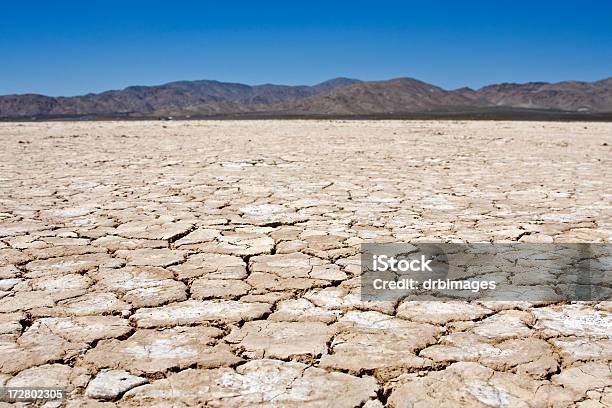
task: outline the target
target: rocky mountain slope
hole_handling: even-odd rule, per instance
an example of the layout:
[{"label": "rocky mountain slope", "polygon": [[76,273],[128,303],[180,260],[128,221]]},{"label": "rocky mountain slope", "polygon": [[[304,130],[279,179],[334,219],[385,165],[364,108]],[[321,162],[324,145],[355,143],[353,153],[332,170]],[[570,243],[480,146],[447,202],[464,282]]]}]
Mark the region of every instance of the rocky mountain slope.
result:
[{"label": "rocky mountain slope", "polygon": [[351,115],[456,112],[495,108],[524,109],[578,112],[612,112],[612,78],[593,82],[566,81],[552,84],[540,82],[521,84],[504,83],[486,86],[477,90],[465,88],[450,91],[412,78],[400,78],[383,81],[364,82],[346,78],[337,78],[313,86],[259,85],[255,86],[206,80],[174,82],[158,86],[134,86],[123,89],[72,97],[50,97],[33,94],[0,96],[0,118],[89,117],[109,117],[122,116],[133,117],[221,115],[225,114],[264,113],[276,115]]},{"label": "rocky mountain slope", "polygon": [[133,86],[123,89],[72,97],[50,97],[32,94],[0,96],[0,117],[53,116],[113,116],[117,115],[136,116],[237,113],[257,110],[260,105],[264,106],[312,96],[332,90],[338,87],[352,84],[360,81],[346,78],[337,78],[312,86],[291,86],[266,84],[255,86],[206,80],[198,81],[180,81],[157,86]]},{"label": "rocky mountain slope", "polygon": [[503,84],[486,86],[478,90],[463,88],[450,91],[410,78],[400,78],[384,81],[364,82],[338,88],[326,93],[286,103],[279,107],[289,112],[298,113],[343,114],[409,113],[418,112],[445,112],[497,107],[554,110],[578,112],[612,112],[612,78],[595,82],[562,82],[554,84],[545,83]]}]

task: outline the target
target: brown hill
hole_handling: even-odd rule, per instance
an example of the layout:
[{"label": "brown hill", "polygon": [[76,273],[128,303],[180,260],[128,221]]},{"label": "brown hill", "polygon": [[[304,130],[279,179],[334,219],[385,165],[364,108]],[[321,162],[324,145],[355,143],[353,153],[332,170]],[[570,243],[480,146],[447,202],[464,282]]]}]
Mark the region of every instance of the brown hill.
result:
[{"label": "brown hill", "polygon": [[477,98],[472,91],[450,92],[424,82],[409,78],[399,78],[385,81],[364,82],[342,87],[320,95],[289,102],[277,106],[278,110],[292,113],[345,114],[371,114],[439,111],[474,106]]},{"label": "brown hill", "polygon": [[555,109],[567,111],[583,111],[606,112],[612,111],[612,77],[602,81],[590,82],[567,81],[553,84],[545,83],[510,84],[491,85],[481,88],[478,92],[479,96],[496,106],[507,106],[537,109]]},{"label": "brown hill", "polygon": [[510,84],[490,85],[475,91],[469,88],[463,88],[451,91],[447,91],[435,86],[410,78],[401,78],[386,81],[364,82],[342,87],[326,93],[278,105],[278,110],[298,114],[312,113],[323,114],[369,114],[384,113],[445,112],[497,107],[552,110],[579,112],[612,112],[612,78],[591,83],[570,81],[553,84],[545,83]]},{"label": "brown hill", "polygon": [[145,116],[234,113],[258,110],[258,106],[264,106],[307,97],[330,91],[338,87],[360,82],[349,78],[337,78],[312,86],[289,86],[268,84],[255,86],[206,80],[198,81],[181,81],[158,86],[134,86],[123,89],[72,97],[50,97],[32,94],[0,96],[0,117],[9,118],[13,117],[86,116]]},{"label": "brown hill", "polygon": [[527,110],[542,110],[576,112],[612,112],[612,78],[594,82],[569,81],[556,83],[499,84],[486,86],[477,90],[465,88],[450,91],[412,78],[401,78],[382,81],[363,82],[345,78],[338,78],[313,86],[291,86],[267,84],[254,86],[214,81],[181,81],[158,86],[134,86],[119,90],[73,97],[50,97],[32,94],[0,96],[0,118],[91,117],[108,117],[123,116],[132,117],[225,115],[232,114],[309,115],[360,115],[457,112],[504,108]]}]

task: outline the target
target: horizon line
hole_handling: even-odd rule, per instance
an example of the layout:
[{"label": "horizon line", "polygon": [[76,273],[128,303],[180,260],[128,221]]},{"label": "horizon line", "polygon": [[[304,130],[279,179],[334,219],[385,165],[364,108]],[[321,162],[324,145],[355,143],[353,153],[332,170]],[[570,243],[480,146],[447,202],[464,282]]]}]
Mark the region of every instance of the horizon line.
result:
[{"label": "horizon line", "polygon": [[383,82],[404,79],[413,80],[437,87],[445,91],[450,92],[463,89],[468,89],[477,91],[486,87],[496,85],[507,85],[548,84],[557,84],[569,82],[588,83],[594,83],[612,79],[612,76],[590,81],[586,80],[572,79],[567,79],[555,82],[543,81],[511,82],[496,82],[484,85],[478,88],[474,88],[469,86],[463,86],[451,89],[444,88],[433,83],[427,82],[414,77],[406,76],[395,77],[386,79],[365,80],[343,76],[337,76],[326,80],[309,85],[303,84],[291,85],[279,83],[273,83],[269,82],[265,83],[253,84],[231,81],[224,81],[212,79],[183,79],[149,85],[129,85],[122,88],[117,88],[109,89],[97,92],[90,92],[73,95],[50,95],[33,92],[1,94],[0,97],[19,96],[36,95],[51,98],[72,98],[103,94],[109,92],[119,92],[124,91],[130,88],[155,88],[183,82],[214,82],[222,84],[242,85],[251,87],[272,86],[303,87],[313,87],[331,81],[341,79],[356,81],[363,83]]}]

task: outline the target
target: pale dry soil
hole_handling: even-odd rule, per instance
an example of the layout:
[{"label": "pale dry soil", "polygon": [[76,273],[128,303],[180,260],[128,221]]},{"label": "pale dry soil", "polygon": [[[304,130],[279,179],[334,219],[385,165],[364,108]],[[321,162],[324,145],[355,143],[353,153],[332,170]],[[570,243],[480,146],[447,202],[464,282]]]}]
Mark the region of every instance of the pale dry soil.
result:
[{"label": "pale dry soil", "polygon": [[433,241],[608,242],[612,241],[612,124],[584,123],[406,121],[197,121],[189,122],[143,122],[1,123],[0,133],[0,386],[63,386],[69,390],[68,406],[158,406],[475,407],[612,407],[612,307],[611,303],[535,304],[524,302],[361,302],[359,295],[359,243]]}]

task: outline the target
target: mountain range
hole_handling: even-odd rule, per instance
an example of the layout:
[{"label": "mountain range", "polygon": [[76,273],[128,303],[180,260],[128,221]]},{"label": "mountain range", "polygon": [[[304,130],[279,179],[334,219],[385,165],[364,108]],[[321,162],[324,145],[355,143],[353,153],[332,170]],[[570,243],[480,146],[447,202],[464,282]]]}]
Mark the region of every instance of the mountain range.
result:
[{"label": "mountain range", "polygon": [[345,78],[336,78],[313,86],[261,85],[254,86],[208,80],[182,81],[156,86],[131,86],[124,89],[70,97],[52,97],[34,94],[0,96],[0,119],[90,118],[108,118],[125,117],[130,118],[175,117],[209,117],[251,115],[292,116],[345,116],[423,114],[440,114],[458,112],[478,112],[494,110],[509,110],[568,113],[612,113],[612,78],[591,82],[569,81],[554,83],[535,82],[522,84],[506,83],[490,85],[476,90],[468,88],[448,90],[411,78],[402,78],[380,81],[363,81]]}]

